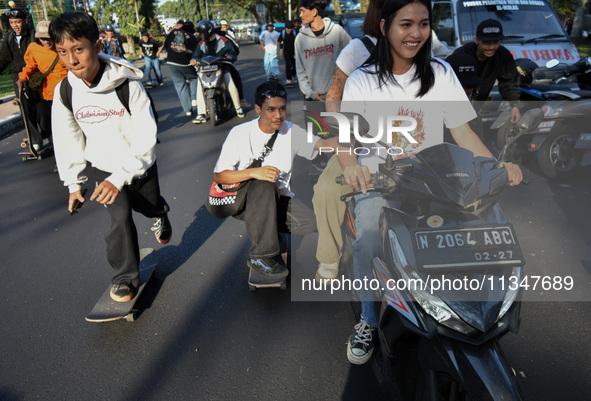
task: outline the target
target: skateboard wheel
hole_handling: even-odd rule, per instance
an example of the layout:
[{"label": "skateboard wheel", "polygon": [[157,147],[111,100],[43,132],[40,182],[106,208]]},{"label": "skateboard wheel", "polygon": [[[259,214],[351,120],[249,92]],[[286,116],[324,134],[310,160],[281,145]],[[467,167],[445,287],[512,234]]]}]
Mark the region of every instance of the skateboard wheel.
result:
[{"label": "skateboard wheel", "polygon": [[126,321],[131,322],[135,321],[136,316],[135,312],[132,312],[125,316]]},{"label": "skateboard wheel", "polygon": [[21,159],[23,163],[24,162],[28,161],[27,157],[25,156],[24,155]]},{"label": "skateboard wheel", "polygon": [[24,140],[23,143],[22,141],[20,145],[21,147],[22,148],[26,148],[27,146],[27,144]]},{"label": "skateboard wheel", "polygon": [[281,287],[281,290],[285,291],[287,288],[287,283],[283,282],[285,283],[282,283],[280,289]]},{"label": "skateboard wheel", "polygon": [[38,155],[37,160],[42,160],[43,157],[40,155]]},{"label": "skateboard wheel", "polygon": [[256,286],[249,285],[250,292],[255,292],[257,290]]}]

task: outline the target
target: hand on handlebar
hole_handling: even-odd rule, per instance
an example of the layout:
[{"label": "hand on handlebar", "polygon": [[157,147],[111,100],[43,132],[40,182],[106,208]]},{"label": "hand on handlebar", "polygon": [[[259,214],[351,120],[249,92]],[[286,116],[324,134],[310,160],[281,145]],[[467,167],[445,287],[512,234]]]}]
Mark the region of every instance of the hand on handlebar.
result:
[{"label": "hand on handlebar", "polygon": [[515,186],[520,184],[523,180],[523,174],[519,166],[515,164],[509,162],[505,162],[503,166],[507,169],[508,175],[508,182],[510,186]]},{"label": "hand on handlebar", "polygon": [[371,175],[367,166],[364,166],[356,164],[358,165],[349,166],[344,169],[343,174],[346,184],[354,188],[355,190],[360,191],[365,194],[367,191],[367,189],[373,187],[373,185],[371,182]]}]

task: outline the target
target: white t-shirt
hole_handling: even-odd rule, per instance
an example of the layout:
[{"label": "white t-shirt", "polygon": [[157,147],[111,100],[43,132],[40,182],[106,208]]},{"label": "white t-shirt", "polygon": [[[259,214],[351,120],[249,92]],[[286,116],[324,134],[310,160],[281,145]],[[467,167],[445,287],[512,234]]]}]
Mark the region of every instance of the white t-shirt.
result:
[{"label": "white t-shirt", "polygon": [[[369,58],[370,53],[361,39],[352,39],[345,47],[338,56],[336,63],[337,67],[344,73],[349,76]],[[377,39],[371,36],[365,35],[367,37],[372,41],[374,45],[377,43]]]},{"label": "white t-shirt", "polygon": [[[369,73],[376,71],[374,66],[354,71],[346,82],[340,111],[360,113],[369,123],[371,136],[376,137],[379,132],[386,133],[385,124],[386,117],[397,116],[413,117],[417,124],[415,130],[407,131],[417,143],[413,144],[401,133],[395,132],[391,141],[392,153],[401,156],[411,156],[425,148],[442,143],[444,130],[443,123],[449,128],[456,128],[475,118],[476,114],[452,68],[445,61],[437,60],[431,62],[435,77],[435,83],[429,92],[420,98],[416,98],[416,94],[420,88],[420,81],[413,78],[416,70],[414,65],[407,73],[394,76],[399,85],[389,83],[380,87],[377,74]],[[357,151],[359,163],[368,166],[371,172],[377,172],[379,162],[384,163],[386,152],[380,145],[362,145],[368,149]],[[409,122],[394,123],[393,125],[410,126]],[[386,142],[386,135],[382,135],[381,140]]]},{"label": "white t-shirt", "polygon": [[279,32],[275,31],[276,30],[270,32],[267,30],[260,35],[260,41],[264,44],[265,48],[265,52],[270,53],[271,53],[277,50],[278,46],[278,40],[280,35]]},{"label": "white t-shirt", "polygon": [[[300,127],[290,122],[285,121],[278,134],[272,150],[263,161],[262,166],[274,166],[280,170],[280,175],[276,183],[281,195],[292,197],[293,195],[290,189],[290,183],[293,160],[296,155],[312,160],[318,153],[314,148],[316,142],[319,138],[314,138],[312,142],[308,142],[306,132]],[[243,170],[262,154],[265,146],[272,135],[264,132],[259,128],[258,118],[234,127],[229,133],[224,143],[214,170],[214,174],[227,170]]]}]

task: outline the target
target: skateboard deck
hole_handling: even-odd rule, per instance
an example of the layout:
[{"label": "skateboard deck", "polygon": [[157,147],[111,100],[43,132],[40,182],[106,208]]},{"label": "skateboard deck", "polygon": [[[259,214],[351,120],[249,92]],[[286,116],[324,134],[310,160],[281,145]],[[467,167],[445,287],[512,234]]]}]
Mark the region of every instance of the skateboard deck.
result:
[{"label": "skateboard deck", "polygon": [[143,83],[143,86],[147,89],[151,89],[157,86],[158,85],[154,84]]},{"label": "skateboard deck", "polygon": [[18,154],[22,156],[22,162],[30,160],[38,160],[42,159],[42,155],[37,151],[33,148],[30,134],[28,124],[26,112],[22,102],[22,97],[23,91],[20,91],[18,98],[13,100],[13,104],[19,106],[19,107],[24,124],[27,137],[22,140],[21,147],[24,148],[28,148],[28,152],[21,152]]},{"label": "skateboard deck", "polygon": [[140,285],[133,299],[127,302],[121,303],[113,301],[110,295],[110,284],[92,310],[85,319],[90,322],[106,322],[124,319],[131,321],[135,320],[137,310],[133,308],[141,295],[147,283],[155,274],[158,261],[158,257],[152,248],[144,248],[140,250],[140,262],[139,266],[140,274]]},{"label": "skateboard deck", "polygon": [[[287,290],[287,283],[286,278],[280,279],[272,279],[264,276],[259,273],[250,267],[249,272],[248,282],[250,291],[254,292],[258,288],[281,288],[281,290]],[[281,254],[287,266],[287,252]]]}]

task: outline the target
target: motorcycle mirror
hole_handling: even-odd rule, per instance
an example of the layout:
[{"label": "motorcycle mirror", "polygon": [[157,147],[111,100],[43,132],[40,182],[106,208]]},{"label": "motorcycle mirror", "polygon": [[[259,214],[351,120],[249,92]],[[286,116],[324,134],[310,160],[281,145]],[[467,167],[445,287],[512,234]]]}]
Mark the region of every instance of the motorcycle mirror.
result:
[{"label": "motorcycle mirror", "polygon": [[560,63],[559,60],[555,59],[551,59],[553,60],[550,60],[545,64],[546,68],[551,69],[555,67]]},{"label": "motorcycle mirror", "polygon": [[536,127],[541,123],[544,117],[544,113],[541,108],[533,108],[535,109],[528,110],[515,125],[513,128],[517,130],[517,134],[510,140],[506,142],[502,150],[499,155],[498,160],[498,166],[502,166],[502,164],[506,161],[505,158],[507,149],[523,135],[527,132]]}]

